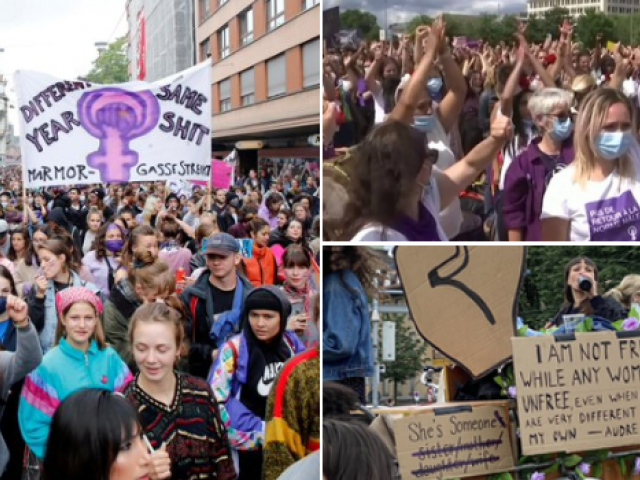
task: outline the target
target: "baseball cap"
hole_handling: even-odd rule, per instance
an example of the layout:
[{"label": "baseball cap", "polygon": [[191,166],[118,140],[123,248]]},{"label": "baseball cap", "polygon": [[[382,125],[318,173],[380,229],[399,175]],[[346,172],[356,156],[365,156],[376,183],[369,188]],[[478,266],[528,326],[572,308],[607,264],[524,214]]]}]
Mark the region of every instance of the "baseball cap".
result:
[{"label": "baseball cap", "polygon": [[207,255],[212,254],[216,254],[225,256],[229,256],[240,252],[240,246],[238,242],[234,237],[227,233],[216,233],[209,237],[205,253]]},{"label": "baseball cap", "polygon": [[90,193],[95,195],[101,200],[103,200],[105,197],[105,193],[102,189],[96,188],[94,189],[92,189]]}]

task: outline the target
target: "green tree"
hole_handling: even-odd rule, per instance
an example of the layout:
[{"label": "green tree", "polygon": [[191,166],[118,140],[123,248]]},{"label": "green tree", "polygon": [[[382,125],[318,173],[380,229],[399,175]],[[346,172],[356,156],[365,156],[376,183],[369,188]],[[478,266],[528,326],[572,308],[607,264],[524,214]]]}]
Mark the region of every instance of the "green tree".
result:
[{"label": "green tree", "polygon": [[385,362],[386,370],[383,378],[392,380],[394,385],[393,396],[397,401],[397,388],[399,383],[405,382],[415,377],[422,371],[425,361],[426,344],[423,339],[419,336],[404,315],[390,315],[384,320],[393,321],[396,325],[396,359],[392,362]]},{"label": "green tree", "polygon": [[617,32],[616,32],[613,19],[602,12],[598,12],[593,9],[588,9],[585,14],[579,17],[576,27],[576,35],[578,40],[582,43],[585,48],[594,48],[596,43],[596,37],[600,32],[603,36],[603,43],[609,40],[614,41],[619,40]]},{"label": "green tree", "polygon": [[430,25],[433,23],[433,19],[427,15],[417,15],[410,20],[406,26],[405,33],[409,34],[414,35],[417,28],[422,25]]},{"label": "green tree", "polygon": [[375,15],[369,12],[353,9],[349,9],[340,13],[340,23],[342,28],[347,29],[356,29],[368,40],[374,40],[378,38],[380,29]]},{"label": "green tree", "polygon": [[98,84],[114,84],[127,82],[129,80],[128,71],[127,44],[127,38],[123,36],[112,43],[108,45],[107,49],[101,52],[93,63],[93,67],[86,77],[90,82]]},{"label": "green tree", "polygon": [[534,17],[528,20],[527,25],[526,36],[528,41],[532,43],[538,44],[542,44],[545,40],[547,36],[550,32],[548,31],[546,21],[545,23],[544,19]]},{"label": "green tree", "polygon": [[568,9],[564,8],[557,7],[545,12],[544,13],[542,19],[542,25],[545,31],[545,36],[550,33],[554,39],[559,38],[560,33],[559,29],[565,19],[570,18],[570,13]]},{"label": "green tree", "polygon": [[519,306],[519,314],[531,328],[539,328],[556,315],[564,301],[564,267],[573,258],[584,255],[592,259],[598,268],[599,286],[598,290],[601,295],[619,283],[626,274],[637,273],[640,262],[640,250],[628,247],[610,246],[599,247],[587,246],[550,246],[538,247],[529,247],[527,253],[527,267],[529,271],[521,291]]}]

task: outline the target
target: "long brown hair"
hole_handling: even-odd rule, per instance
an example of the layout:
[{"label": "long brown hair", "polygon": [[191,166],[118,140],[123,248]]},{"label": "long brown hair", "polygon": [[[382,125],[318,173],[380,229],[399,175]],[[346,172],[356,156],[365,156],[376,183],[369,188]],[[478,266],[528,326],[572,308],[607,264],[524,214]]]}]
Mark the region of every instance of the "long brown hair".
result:
[{"label": "long brown hair", "polygon": [[[580,256],[571,260],[566,266],[564,272],[565,287],[564,292],[565,307],[573,307],[575,300],[573,294],[572,287],[568,284],[568,280],[571,270],[574,266],[583,262],[594,269],[594,278],[597,283],[598,279],[598,269],[594,262],[589,258],[585,256]],[[580,312],[586,315],[590,315],[594,313],[593,308],[589,299],[585,298],[580,304],[578,308]]]},{"label": "long brown hair", "polygon": [[131,270],[132,272],[134,260],[133,248],[141,237],[152,236],[157,238],[156,231],[148,225],[142,225],[135,228],[130,234],[126,241],[123,249],[121,266],[122,264],[130,274]]},{"label": "long brown hair", "polygon": [[[103,350],[107,345],[101,319],[100,316],[93,306],[96,317],[95,329],[92,337],[97,342],[99,350]],[[60,318],[57,324],[55,336],[55,340],[54,345],[58,345],[61,338],[66,337],[66,329],[63,323]],[[62,312],[62,316],[66,319],[66,315],[70,309],[75,303],[71,303],[67,309]],[[90,305],[92,304],[86,303]]]}]

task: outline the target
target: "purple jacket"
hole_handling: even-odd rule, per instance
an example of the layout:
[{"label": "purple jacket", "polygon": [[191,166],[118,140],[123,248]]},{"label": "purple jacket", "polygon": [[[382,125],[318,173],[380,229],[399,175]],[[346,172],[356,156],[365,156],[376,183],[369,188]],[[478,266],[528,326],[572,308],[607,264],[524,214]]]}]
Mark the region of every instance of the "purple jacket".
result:
[{"label": "purple jacket", "polygon": [[[503,196],[503,213],[504,223],[507,229],[512,230],[523,229],[523,241],[541,241],[541,226],[540,217],[542,210],[543,197],[549,180],[555,169],[545,157],[538,145],[542,139],[538,138],[531,143],[527,149],[517,156],[509,167],[506,175]],[[560,156],[557,162],[558,166],[567,166],[575,159],[572,136],[563,142]]]}]

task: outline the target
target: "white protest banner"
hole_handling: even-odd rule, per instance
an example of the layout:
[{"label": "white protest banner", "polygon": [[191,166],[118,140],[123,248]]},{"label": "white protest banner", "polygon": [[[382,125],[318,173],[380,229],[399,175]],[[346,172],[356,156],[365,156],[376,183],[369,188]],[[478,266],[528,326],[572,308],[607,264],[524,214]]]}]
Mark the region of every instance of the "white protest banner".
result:
[{"label": "white protest banner", "polygon": [[484,475],[511,470],[514,464],[509,428],[508,402],[484,402],[480,404],[453,404],[449,406],[434,406],[417,415],[395,420],[393,425],[402,479],[422,478],[429,479],[457,478]]},{"label": "white protest banner", "polygon": [[512,339],[514,367],[522,450],[525,455],[532,455],[559,452],[575,452],[640,444],[640,337],[620,334],[629,332],[592,332],[575,334],[575,338],[564,339],[548,335],[536,337]]},{"label": "white protest banner", "polygon": [[165,180],[177,177],[208,180],[211,170],[211,69],[209,60],[187,70],[153,83],[137,81],[115,85],[95,85],[82,81],[66,81],[39,72],[17,71],[14,80],[17,95],[22,137],[23,175],[26,187],[31,188],[66,184],[119,183],[139,181]]}]

